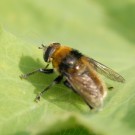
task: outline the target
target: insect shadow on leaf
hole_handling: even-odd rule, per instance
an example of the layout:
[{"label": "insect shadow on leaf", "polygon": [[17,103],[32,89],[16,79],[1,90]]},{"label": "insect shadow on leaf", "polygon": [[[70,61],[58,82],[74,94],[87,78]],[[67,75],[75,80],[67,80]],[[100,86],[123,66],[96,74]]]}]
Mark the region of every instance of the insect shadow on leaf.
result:
[{"label": "insect shadow on leaf", "polygon": [[[72,106],[74,106],[81,111],[81,109],[79,105],[83,103],[79,97],[63,85],[64,80],[63,82],[57,85],[50,88],[50,90],[43,95],[43,98],[48,101],[53,103],[58,106],[65,109],[69,110],[73,108],[75,108],[74,107],[67,107],[70,106],[72,103]],[[52,82],[57,75],[55,73],[51,74],[47,74],[37,73],[36,74],[27,78],[26,81],[30,82],[35,88],[34,92],[36,96],[39,93]],[[22,56],[19,63],[19,67],[23,74],[30,73],[28,72],[33,71],[42,67],[45,67],[45,64],[42,64],[39,59],[35,60],[29,56]],[[70,105],[64,106],[62,105],[64,101],[65,104],[65,102],[69,104]]]}]

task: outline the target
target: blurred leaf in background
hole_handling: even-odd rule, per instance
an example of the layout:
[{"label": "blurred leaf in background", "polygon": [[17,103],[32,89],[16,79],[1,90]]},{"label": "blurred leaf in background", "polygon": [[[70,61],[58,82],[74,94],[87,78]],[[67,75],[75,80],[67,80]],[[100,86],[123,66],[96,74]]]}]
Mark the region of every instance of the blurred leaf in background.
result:
[{"label": "blurred leaf in background", "polygon": [[[46,134],[59,135],[57,134],[66,135],[128,135],[134,135],[135,131],[135,118],[134,114],[135,110],[135,77],[134,79],[135,73],[135,25],[135,0],[116,0],[118,1],[110,0],[67,0],[69,1],[57,0],[1,0],[0,3],[0,55],[0,80],[0,134],[5,135],[11,134],[16,135],[32,135],[37,134],[42,135]],[[108,95],[104,104],[103,110],[99,112],[92,112],[88,107],[77,95],[61,84],[55,86],[43,96],[38,104],[34,103],[33,101],[37,93],[47,86],[56,76],[55,74],[51,75],[47,75],[37,74],[26,80],[20,80],[18,75],[46,66],[42,58],[42,51],[36,48],[42,43],[47,44],[51,42],[59,42],[77,49],[88,56],[92,57],[114,69],[125,77],[127,83],[123,84],[116,83],[105,79],[106,83],[114,87],[113,91],[108,91]]]}]

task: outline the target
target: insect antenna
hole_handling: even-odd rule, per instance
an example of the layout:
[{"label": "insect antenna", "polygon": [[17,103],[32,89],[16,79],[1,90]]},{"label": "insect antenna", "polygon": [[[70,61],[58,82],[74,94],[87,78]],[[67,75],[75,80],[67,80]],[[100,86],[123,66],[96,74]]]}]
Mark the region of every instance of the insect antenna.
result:
[{"label": "insect antenna", "polygon": [[46,46],[43,44],[42,43],[40,47],[38,47],[38,49],[42,49],[46,50],[47,46]]}]

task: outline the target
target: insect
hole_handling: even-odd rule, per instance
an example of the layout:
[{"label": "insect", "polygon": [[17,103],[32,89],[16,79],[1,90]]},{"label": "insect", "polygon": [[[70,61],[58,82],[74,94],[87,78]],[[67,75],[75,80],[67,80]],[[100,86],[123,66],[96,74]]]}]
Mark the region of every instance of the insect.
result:
[{"label": "insect", "polygon": [[[29,73],[19,76],[22,78],[26,78],[31,75],[35,73],[39,72],[47,74],[54,73],[52,72],[56,71],[60,74],[52,81],[52,83],[45,88],[40,94],[38,94],[35,100],[39,101],[41,96],[54,85],[59,83],[63,80],[64,85],[66,86],[82,97],[82,98],[90,108],[90,109],[99,108],[103,105],[103,101],[107,93],[106,89],[106,85],[104,83],[100,78],[98,73],[100,73],[106,77],[114,81],[121,82],[121,83],[125,82],[125,79],[120,75],[108,67],[95,60],[84,55],[77,50],[71,48],[67,46],[63,46],[59,43],[53,43],[48,46],[43,45],[39,48],[43,50],[43,55],[44,61],[48,64],[44,67],[46,68],[41,68]],[[52,69],[48,69],[48,67],[51,62],[53,66],[53,68]]]}]

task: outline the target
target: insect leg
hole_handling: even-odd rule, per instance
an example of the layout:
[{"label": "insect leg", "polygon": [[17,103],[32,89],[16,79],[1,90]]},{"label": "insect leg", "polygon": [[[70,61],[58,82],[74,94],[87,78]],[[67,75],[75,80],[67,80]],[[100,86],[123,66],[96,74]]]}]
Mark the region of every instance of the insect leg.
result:
[{"label": "insect leg", "polygon": [[113,90],[115,88],[113,86],[109,86],[108,89],[109,90]]},{"label": "insect leg", "polygon": [[60,74],[58,77],[54,79],[52,83],[48,86],[36,96],[35,100],[36,102],[39,101],[41,96],[54,85],[60,83],[63,78],[62,74],[61,76]]},{"label": "insect leg", "polygon": [[93,107],[92,107],[85,99],[84,102],[88,105],[91,110],[95,108]]},{"label": "insect leg", "polygon": [[48,74],[53,73],[53,69],[47,69],[48,65],[46,67],[42,69],[43,68],[38,69],[26,74],[20,75],[21,80],[22,79],[25,79],[31,75],[32,75],[38,72],[44,73]]},{"label": "insect leg", "polygon": [[76,91],[75,90],[67,80],[66,80],[62,83],[64,83],[64,85],[71,89],[76,93]]},{"label": "insect leg", "polygon": [[115,87],[111,86],[107,88],[109,89],[110,90],[111,90]]}]

